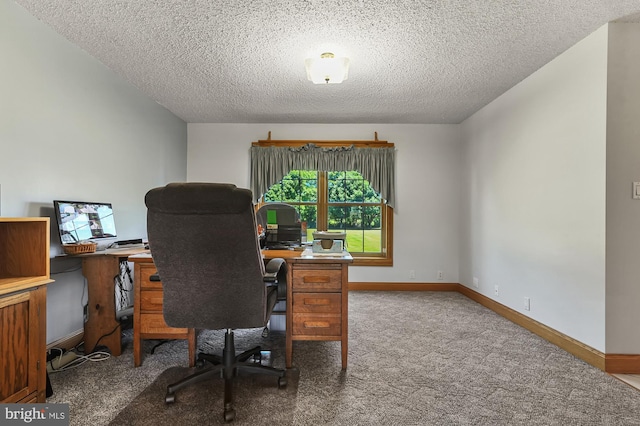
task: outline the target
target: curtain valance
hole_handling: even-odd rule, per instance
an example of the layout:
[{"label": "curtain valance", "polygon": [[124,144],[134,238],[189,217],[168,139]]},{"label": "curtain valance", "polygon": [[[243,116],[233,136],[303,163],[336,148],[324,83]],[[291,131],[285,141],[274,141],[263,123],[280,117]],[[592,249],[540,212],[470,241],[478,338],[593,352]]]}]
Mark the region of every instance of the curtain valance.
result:
[{"label": "curtain valance", "polygon": [[341,146],[322,147],[313,143],[309,143],[301,146],[251,146],[251,186],[254,196],[258,199],[273,185],[277,183],[292,170],[343,171],[357,170],[392,208],[395,203],[395,148],[379,147],[373,148],[369,147]]}]

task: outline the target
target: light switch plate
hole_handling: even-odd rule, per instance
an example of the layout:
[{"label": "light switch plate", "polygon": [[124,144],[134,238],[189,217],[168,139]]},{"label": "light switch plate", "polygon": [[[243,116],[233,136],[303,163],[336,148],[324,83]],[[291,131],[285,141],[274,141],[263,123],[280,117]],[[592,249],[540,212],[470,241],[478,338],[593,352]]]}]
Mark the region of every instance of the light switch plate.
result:
[{"label": "light switch plate", "polygon": [[633,187],[632,198],[635,199],[640,199],[640,182],[633,182]]}]

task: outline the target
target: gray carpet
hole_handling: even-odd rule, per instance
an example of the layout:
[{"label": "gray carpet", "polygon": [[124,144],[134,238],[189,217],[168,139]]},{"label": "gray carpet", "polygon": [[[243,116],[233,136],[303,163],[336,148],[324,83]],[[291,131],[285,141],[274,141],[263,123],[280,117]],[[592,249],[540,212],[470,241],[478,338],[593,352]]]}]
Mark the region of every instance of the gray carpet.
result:
[{"label": "gray carpet", "polygon": [[[294,365],[299,368],[299,379],[284,391],[268,381],[243,381],[236,387],[237,405],[237,424],[321,425],[640,425],[640,391],[595,368],[457,293],[411,292],[350,292],[349,367],[345,373],[340,370],[340,342],[294,342]],[[186,344],[177,341],[158,347],[154,354],[149,354],[152,342],[146,342],[144,364],[133,369],[130,347],[120,357],[51,375],[54,394],[48,402],[70,402],[71,425],[146,425],[170,425],[180,421],[216,424],[222,420],[221,390],[189,391],[191,396],[178,394],[174,409],[164,406],[165,383],[169,375],[181,373],[185,368],[164,371],[176,365],[186,366]],[[284,336],[275,334],[262,346],[275,345],[272,362],[276,366],[283,366]],[[237,331],[236,344],[243,348],[260,339],[260,330]],[[223,333],[206,331],[199,335],[199,344],[209,341],[219,351]],[[248,404],[254,398],[261,409],[256,410]]]},{"label": "gray carpet", "polygon": [[[155,426],[159,424],[175,424],[182,422],[189,424],[225,424],[222,417],[223,385],[222,379],[197,383],[176,393],[176,403],[164,404],[164,395],[169,384],[174,383],[195,370],[184,367],[172,367],[164,372],[112,421],[111,425]],[[236,378],[234,399],[237,410],[237,420],[265,418],[267,413],[270,424],[293,424],[293,420],[299,374],[298,369],[290,369],[287,373],[288,386],[281,391],[277,386],[277,377],[241,376]]]}]

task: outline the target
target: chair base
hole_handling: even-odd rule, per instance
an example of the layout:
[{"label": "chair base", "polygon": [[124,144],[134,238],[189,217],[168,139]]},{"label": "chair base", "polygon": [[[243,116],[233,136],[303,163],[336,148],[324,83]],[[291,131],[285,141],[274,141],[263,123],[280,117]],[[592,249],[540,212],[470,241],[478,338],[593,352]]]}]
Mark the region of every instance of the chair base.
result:
[{"label": "chair base", "polygon": [[213,365],[207,368],[199,370],[175,383],[168,386],[165,398],[166,403],[175,403],[175,392],[184,387],[215,377],[222,377],[224,381],[224,419],[226,423],[235,419],[235,410],[233,406],[233,378],[242,372],[249,374],[260,374],[278,377],[278,388],[284,388],[287,383],[284,369],[277,369],[246,360],[261,353],[260,345],[236,355],[233,330],[228,329],[225,334],[225,345],[222,356],[202,353],[198,355],[198,365],[203,366],[205,361]]}]

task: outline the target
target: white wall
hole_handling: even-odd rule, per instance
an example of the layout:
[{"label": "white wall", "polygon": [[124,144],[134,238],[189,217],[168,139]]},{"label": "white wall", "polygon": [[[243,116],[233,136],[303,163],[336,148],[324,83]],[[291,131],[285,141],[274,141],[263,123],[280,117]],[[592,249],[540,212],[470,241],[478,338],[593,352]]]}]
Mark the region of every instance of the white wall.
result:
[{"label": "white wall", "polygon": [[[76,46],[71,44],[11,1],[1,1],[0,6],[0,140],[0,154],[1,216],[43,216],[52,214],[52,199],[69,199],[113,202],[119,238],[146,237],[146,211],[143,200],[146,190],[170,181],[186,179],[187,128],[184,122],[145,96]],[[56,282],[49,286],[47,301],[47,341],[51,342],[83,328],[82,299],[87,300],[79,261],[64,261],[52,259],[52,272],[70,269],[75,271],[53,275]],[[52,237],[52,256],[60,252],[58,236],[55,232]]]},{"label": "white wall", "polygon": [[606,273],[606,353],[640,353],[640,305],[640,200],[631,199],[632,183],[640,181],[640,24],[609,24],[609,45],[607,131],[607,187],[606,224],[607,228]]},{"label": "white wall", "polygon": [[458,257],[460,197],[459,167],[461,159],[459,126],[449,125],[351,124],[188,124],[188,181],[230,182],[242,187],[249,187],[250,171],[249,151],[251,142],[267,138],[268,132],[272,131],[272,139],[292,140],[373,140],[377,130],[379,139],[394,143],[397,150],[397,203],[394,213],[394,267],[351,267],[349,279],[353,282],[409,282],[409,270],[415,270],[416,276],[415,282],[435,282],[438,269],[444,271],[444,282],[458,282]]},{"label": "white wall", "polygon": [[[605,351],[605,189],[606,109],[607,81],[607,26],[601,28],[556,58],[464,122],[465,156],[461,171],[465,174],[461,229],[460,282],[473,289],[473,276],[479,278],[479,292],[598,350]],[[524,296],[531,299],[531,311],[523,311]],[[494,295],[494,285],[499,285],[499,296]]]}]

